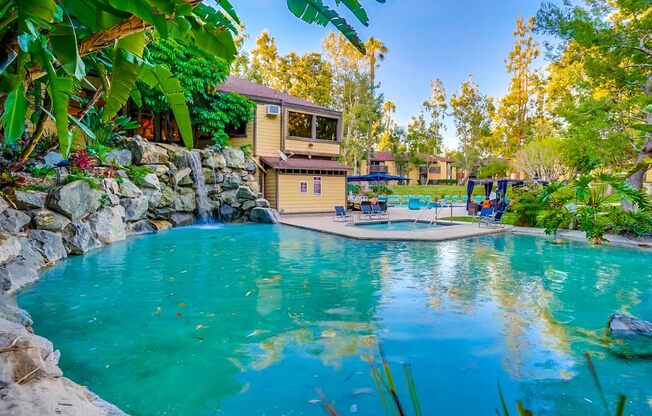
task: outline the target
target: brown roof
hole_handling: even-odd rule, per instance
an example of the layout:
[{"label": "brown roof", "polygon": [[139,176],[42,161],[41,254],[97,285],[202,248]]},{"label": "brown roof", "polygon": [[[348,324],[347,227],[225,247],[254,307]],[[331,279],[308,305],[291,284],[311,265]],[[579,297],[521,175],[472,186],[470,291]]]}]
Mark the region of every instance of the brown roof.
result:
[{"label": "brown roof", "polygon": [[291,95],[232,75],[231,74],[223,85],[218,86],[218,90],[226,92],[235,92],[246,96],[255,101],[257,98],[265,101],[277,102],[280,104],[292,104],[300,106],[313,108],[333,112],[334,110]]},{"label": "brown roof", "polygon": [[351,168],[337,161],[320,159],[310,159],[306,158],[292,157],[285,161],[280,160],[278,157],[274,157],[262,156],[261,159],[264,163],[273,168],[278,169],[280,168],[285,169],[310,169],[333,170],[346,171],[351,170]]}]

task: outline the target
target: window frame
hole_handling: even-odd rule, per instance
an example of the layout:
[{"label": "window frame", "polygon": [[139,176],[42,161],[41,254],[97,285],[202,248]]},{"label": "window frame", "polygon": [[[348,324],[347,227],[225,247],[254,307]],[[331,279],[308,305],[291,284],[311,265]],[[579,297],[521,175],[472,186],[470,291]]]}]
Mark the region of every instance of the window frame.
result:
[{"label": "window frame", "polygon": [[[341,145],[341,117],[338,117],[318,112],[311,112],[288,108],[285,114],[285,137],[292,140],[315,142]],[[311,120],[311,138],[291,135],[289,129],[289,123],[290,113],[296,113],[310,116]],[[336,121],[336,140],[321,139],[317,139],[317,117],[328,118]]]},{"label": "window frame", "polygon": [[[323,194],[323,177],[321,176],[313,176],[313,196],[322,196]],[[318,189],[319,193],[317,193],[317,183],[318,185]]]}]

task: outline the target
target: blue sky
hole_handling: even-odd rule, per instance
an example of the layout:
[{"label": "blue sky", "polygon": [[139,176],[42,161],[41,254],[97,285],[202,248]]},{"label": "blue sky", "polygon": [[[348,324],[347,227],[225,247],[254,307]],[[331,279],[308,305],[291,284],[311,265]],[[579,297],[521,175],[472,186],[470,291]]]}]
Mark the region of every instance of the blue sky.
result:
[{"label": "blue sky", "polygon": [[[540,0],[389,0],[383,5],[371,0],[361,0],[370,17],[370,26],[355,25],[363,39],[373,36],[383,41],[390,50],[376,74],[386,100],[392,100],[397,105],[396,120],[401,124],[406,124],[412,115],[419,113],[421,102],[429,96],[429,79],[441,78],[449,95],[472,73],[483,93],[492,96],[500,96],[506,91],[509,78],[504,69],[504,60],[513,44],[513,33],[517,16],[529,17],[535,14],[541,4]],[[264,29],[269,29],[281,53],[293,50],[300,52],[321,50],[321,41],[332,28],[306,24],[293,16],[287,8],[284,0],[242,0],[233,2],[251,37],[245,48],[251,49],[256,36]],[[449,149],[456,146],[455,133],[449,120],[444,143]],[[341,5],[338,9],[351,23],[355,20]]]}]

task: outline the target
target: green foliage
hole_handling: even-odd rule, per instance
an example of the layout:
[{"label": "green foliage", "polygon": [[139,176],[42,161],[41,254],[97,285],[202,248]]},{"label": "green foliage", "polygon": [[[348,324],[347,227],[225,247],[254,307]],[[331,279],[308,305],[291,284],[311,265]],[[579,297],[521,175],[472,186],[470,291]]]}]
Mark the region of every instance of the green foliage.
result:
[{"label": "green foliage", "polygon": [[373,192],[379,195],[381,194],[385,195],[389,195],[393,193],[393,189],[392,188],[385,185],[371,185],[370,188]]},{"label": "green foliage", "polygon": [[101,107],[93,106],[88,112],[82,122],[93,135],[85,134],[86,144],[88,148],[96,148],[99,146],[110,146],[115,138],[126,133],[129,130],[138,128],[140,126],[128,116],[124,115],[107,119],[104,116],[106,109]]},{"label": "green foliage", "polygon": [[57,175],[54,168],[47,166],[41,166],[31,165],[26,168],[27,172],[31,173],[34,177],[41,178]]},{"label": "green foliage", "polygon": [[240,146],[240,149],[243,153],[245,157],[246,158],[247,158],[251,157],[252,153],[252,145],[250,144],[244,144]]},{"label": "green foliage", "polygon": [[101,189],[100,184],[97,178],[87,172],[81,170],[75,169],[69,169],[69,173],[66,177],[61,184],[64,185],[80,180],[87,182],[92,189],[99,190]]},{"label": "green foliage", "polygon": [[631,211],[625,211],[618,207],[612,207],[608,213],[610,231],[618,234],[633,235],[637,237],[649,236],[652,235],[652,215],[648,212],[639,210]]},{"label": "green foliage", "polygon": [[509,206],[509,210],[514,214],[515,220],[515,225],[533,227],[539,225],[539,218],[545,206],[545,204],[540,196],[541,192],[541,186],[537,184],[530,184],[513,190],[514,193],[513,198]]},{"label": "green foliage", "polygon": [[154,169],[148,166],[143,166],[131,165],[131,166],[124,168],[131,181],[135,184],[139,186],[143,186],[145,184],[144,179],[149,173],[154,173]]},{"label": "green foliage", "polygon": [[[190,109],[189,116],[193,131],[202,136],[210,135],[218,146],[224,146],[228,144],[228,134],[224,131],[229,126],[238,127],[243,123],[248,122],[253,116],[254,103],[245,97],[235,93],[225,93],[217,91],[217,86],[223,83],[228,75],[229,63],[216,57],[194,54],[178,42],[171,39],[156,39],[149,44],[145,55],[150,60],[168,68],[178,77],[185,101]],[[169,98],[143,83],[137,83],[145,104],[156,112],[161,112],[170,109]]]},{"label": "green foliage", "polygon": [[501,178],[505,177],[510,169],[509,163],[501,160],[493,160],[488,163],[483,165],[479,170],[477,176],[479,178]]}]

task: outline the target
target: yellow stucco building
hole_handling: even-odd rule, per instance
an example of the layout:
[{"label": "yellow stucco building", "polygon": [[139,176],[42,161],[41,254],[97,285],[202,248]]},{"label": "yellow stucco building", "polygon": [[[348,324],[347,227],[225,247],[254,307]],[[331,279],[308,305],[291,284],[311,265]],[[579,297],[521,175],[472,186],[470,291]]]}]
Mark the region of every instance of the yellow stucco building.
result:
[{"label": "yellow stucco building", "polygon": [[447,180],[456,179],[457,169],[453,166],[452,161],[445,157],[419,154],[415,157],[422,160],[424,164],[418,165],[410,164],[408,172],[401,170],[400,165],[391,152],[383,151],[376,151],[373,155],[370,164],[369,172],[367,172],[367,164],[365,159],[361,167],[361,174],[364,175],[368,173],[386,173],[390,175],[397,175],[409,178],[409,183],[413,185],[422,184],[431,184],[441,180]]},{"label": "yellow stucco building", "polygon": [[231,144],[235,147],[246,145],[251,146],[253,156],[259,163],[258,178],[264,197],[281,213],[299,213],[332,212],[335,205],[346,206],[346,176],[351,168],[336,161],[340,154],[342,113],[231,75],[220,90],[234,92],[244,95],[256,103],[254,119],[231,134]]}]

